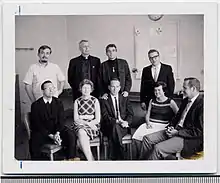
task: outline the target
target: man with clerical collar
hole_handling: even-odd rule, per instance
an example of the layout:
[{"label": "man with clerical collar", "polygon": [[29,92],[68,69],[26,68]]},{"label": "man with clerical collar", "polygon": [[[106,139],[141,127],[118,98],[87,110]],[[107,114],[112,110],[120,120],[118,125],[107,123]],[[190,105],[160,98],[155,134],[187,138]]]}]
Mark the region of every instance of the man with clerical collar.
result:
[{"label": "man with clerical collar", "polygon": [[184,79],[183,88],[183,93],[185,97],[181,104],[178,112],[167,127],[167,129],[147,135],[143,137],[140,159],[156,160],[165,159],[176,159],[175,154],[180,151],[183,157],[189,157],[195,153],[203,150],[203,127],[204,123],[203,114],[204,101],[203,96],[199,95],[200,87],[200,83],[198,79],[192,77]]},{"label": "man with clerical collar", "polygon": [[45,45],[42,45],[38,50],[38,52],[39,62],[31,65],[23,81],[25,85],[25,89],[28,96],[31,102],[32,103],[41,97],[42,97],[43,93],[42,95],[41,84],[46,80],[50,80],[53,82],[54,86],[54,96],[57,97],[63,92],[65,81],[65,77],[62,72],[58,65],[50,62],[49,58],[52,52],[52,50],[49,46]]},{"label": "man with clerical collar", "polygon": [[73,101],[79,97],[81,96],[81,92],[79,90],[79,83],[85,79],[88,79],[92,81],[94,85],[94,90],[91,95],[92,95],[97,98],[99,97],[99,89],[98,80],[100,65],[100,59],[96,57],[90,55],[90,45],[88,40],[81,40],[79,43],[79,49],[81,53],[81,55],[70,60],[68,70],[68,82],[70,85],[72,89]]},{"label": "man with clerical collar", "polygon": [[101,126],[101,130],[105,136],[107,136],[109,141],[111,156],[110,158],[113,160],[123,160],[124,158],[124,149],[122,143],[122,139],[126,134],[130,133],[130,126],[132,122],[133,112],[133,110],[131,104],[129,100],[129,97],[124,97],[119,93],[121,86],[120,87],[120,82],[117,78],[113,78],[110,82],[108,87],[110,92],[108,94],[107,99],[102,99],[101,102],[101,109],[102,117]]},{"label": "man with clerical collar", "polygon": [[165,91],[167,97],[172,97],[174,91],[175,85],[175,83],[172,68],[171,66],[163,63],[161,63],[159,51],[154,49],[152,49],[148,51],[148,57],[151,64],[143,69],[142,74],[141,81],[140,96],[141,108],[145,111],[148,107],[149,101],[153,98],[155,97],[154,92],[154,86],[156,82],[160,81],[164,82],[167,86],[167,91]]},{"label": "man with clerical collar", "polygon": [[53,144],[62,145],[64,148],[66,158],[70,160],[76,160],[76,135],[74,131],[65,126],[64,115],[64,108],[62,102],[57,98],[53,96],[54,92],[54,88],[55,88],[53,84],[50,80],[46,80],[46,81],[42,83],[41,88],[43,96],[36,101],[32,103],[31,110],[30,126],[31,132],[30,144],[31,158],[33,160],[43,160],[44,158],[41,152],[43,145],[48,144]]},{"label": "man with clerical collar", "polygon": [[131,76],[130,74],[130,70],[127,61],[123,59],[117,58],[117,48],[115,44],[108,44],[106,48],[106,54],[108,58],[109,59],[101,64],[100,75],[100,80],[101,98],[103,99],[107,99],[108,95],[108,86],[112,78],[117,78],[119,79],[121,84],[121,88],[120,93],[122,93],[123,97],[128,97],[132,84]]}]

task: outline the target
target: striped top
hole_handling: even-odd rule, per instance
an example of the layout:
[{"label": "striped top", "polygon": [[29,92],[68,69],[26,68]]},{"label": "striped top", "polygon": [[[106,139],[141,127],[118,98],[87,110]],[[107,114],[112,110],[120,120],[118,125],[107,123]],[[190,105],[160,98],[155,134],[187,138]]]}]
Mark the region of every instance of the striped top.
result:
[{"label": "striped top", "polygon": [[171,107],[171,99],[169,98],[165,101],[163,102],[159,102],[155,100],[157,99],[152,99],[151,106],[150,116],[149,121],[155,123],[168,124],[170,120],[174,117],[174,113],[172,108]]}]

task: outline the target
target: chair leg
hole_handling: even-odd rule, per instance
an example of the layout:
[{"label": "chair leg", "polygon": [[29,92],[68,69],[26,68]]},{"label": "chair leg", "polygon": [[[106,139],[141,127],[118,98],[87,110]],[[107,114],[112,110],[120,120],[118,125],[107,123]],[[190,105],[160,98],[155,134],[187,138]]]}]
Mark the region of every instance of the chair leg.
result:
[{"label": "chair leg", "polygon": [[108,145],[104,144],[104,159],[107,160],[107,146]]},{"label": "chair leg", "polygon": [[100,146],[98,144],[97,149],[97,159],[100,160]]},{"label": "chair leg", "polygon": [[129,146],[130,156],[130,160],[132,160],[132,144],[130,142]]},{"label": "chair leg", "polygon": [[54,160],[53,155],[52,151],[51,153],[50,151],[50,161],[53,161]]}]

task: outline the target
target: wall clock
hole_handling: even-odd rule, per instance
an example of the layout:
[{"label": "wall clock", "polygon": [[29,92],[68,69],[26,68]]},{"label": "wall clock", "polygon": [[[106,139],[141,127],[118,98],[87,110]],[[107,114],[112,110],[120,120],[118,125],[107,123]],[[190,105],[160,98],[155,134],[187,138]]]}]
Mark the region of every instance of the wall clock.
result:
[{"label": "wall clock", "polygon": [[157,21],[161,19],[163,16],[162,14],[158,15],[160,14],[156,15],[148,15],[149,19],[153,21]]}]

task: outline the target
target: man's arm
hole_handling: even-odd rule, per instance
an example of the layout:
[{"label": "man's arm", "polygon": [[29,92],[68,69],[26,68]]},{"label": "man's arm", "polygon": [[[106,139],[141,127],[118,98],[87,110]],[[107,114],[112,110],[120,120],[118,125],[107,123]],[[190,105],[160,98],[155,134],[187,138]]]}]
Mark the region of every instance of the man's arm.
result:
[{"label": "man's arm", "polygon": [[61,81],[60,84],[60,89],[58,91],[58,96],[62,93],[64,88],[65,82],[66,81]]},{"label": "man's arm", "polygon": [[132,81],[130,71],[129,66],[126,60],[125,61],[125,66],[124,64],[125,70],[125,86],[124,91],[127,91],[129,94],[132,85]]},{"label": "man's arm", "polygon": [[49,134],[49,132],[45,127],[43,123],[41,118],[40,117],[39,108],[42,107],[36,104],[38,103],[33,103],[31,106],[31,122],[30,127],[31,125],[31,130],[34,131],[40,132],[43,136],[48,136]]},{"label": "man's arm", "polygon": [[32,104],[35,100],[36,100],[33,93],[32,86],[28,84],[25,83],[25,90]]},{"label": "man's arm", "polygon": [[111,117],[109,114],[105,104],[105,100],[103,99],[100,100],[101,107],[102,121],[103,121],[108,124],[115,124],[116,122],[116,118],[115,117]]},{"label": "man's arm", "polygon": [[126,107],[126,113],[125,122],[126,120],[129,124],[130,125],[131,125],[134,113],[133,114],[133,109],[129,99],[127,99],[127,100],[126,104],[127,102]]},{"label": "man's arm", "polygon": [[73,64],[73,60],[70,60],[68,68],[68,74],[67,72],[68,76],[68,82],[72,89],[73,87],[73,66],[74,68]]},{"label": "man's arm", "polygon": [[140,92],[140,102],[142,103],[146,101],[146,97],[145,92],[146,94],[145,87],[145,67],[142,71],[141,83]]},{"label": "man's arm", "polygon": [[180,129],[178,133],[178,136],[185,138],[195,138],[202,137],[203,135],[203,126],[204,122],[203,115],[203,104],[201,105],[199,105],[195,115],[196,117],[192,123],[198,123],[196,124],[195,124],[187,128]]},{"label": "man's arm", "polygon": [[56,132],[58,132],[59,130],[59,132],[63,130],[65,125],[64,113],[64,109],[62,101],[58,100],[58,125],[56,127]]},{"label": "man's arm", "polygon": [[168,86],[167,87],[169,92],[169,96],[172,96],[174,92],[175,84],[173,73],[172,68],[170,65],[168,68],[167,84]]}]

